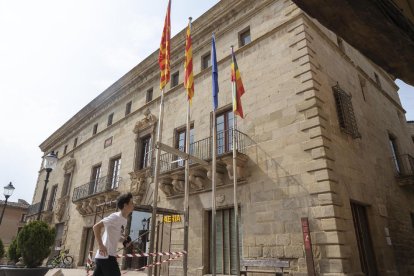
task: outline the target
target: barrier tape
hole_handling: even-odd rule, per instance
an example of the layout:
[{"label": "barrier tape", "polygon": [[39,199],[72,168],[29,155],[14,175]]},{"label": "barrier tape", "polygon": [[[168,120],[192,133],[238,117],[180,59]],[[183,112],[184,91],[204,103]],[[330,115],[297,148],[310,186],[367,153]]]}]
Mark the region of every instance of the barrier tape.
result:
[{"label": "barrier tape", "polygon": [[[129,258],[136,257],[146,257],[153,256],[151,257],[162,256],[174,256],[170,258],[165,260],[164,260],[148,265],[142,267],[137,269],[132,270],[135,271],[140,271],[150,267],[152,267],[163,264],[167,262],[173,261],[187,254],[187,252],[185,251],[181,251],[179,252],[167,252],[145,253],[135,253],[123,254],[119,254],[114,257],[118,258],[122,258],[125,257]],[[92,267],[93,262],[91,256],[91,251],[88,256],[86,267],[87,276],[89,276],[89,273]],[[129,272],[127,271],[122,274]]]},{"label": "barrier tape", "polygon": [[188,253],[185,251],[181,251],[179,252],[166,252],[148,253],[133,253],[123,254],[119,254],[114,257],[118,258],[122,258],[125,257],[129,258],[136,257],[148,257],[153,256],[151,257],[160,256],[169,256],[184,255]]},{"label": "barrier tape", "polygon": [[[164,264],[164,263],[168,262],[173,261],[185,255],[186,254],[178,254],[171,258],[161,261],[148,265],[142,267],[137,269],[131,270],[130,271],[139,271],[143,270],[147,268],[153,267]],[[125,274],[129,272],[129,271],[126,271],[122,274]]]}]

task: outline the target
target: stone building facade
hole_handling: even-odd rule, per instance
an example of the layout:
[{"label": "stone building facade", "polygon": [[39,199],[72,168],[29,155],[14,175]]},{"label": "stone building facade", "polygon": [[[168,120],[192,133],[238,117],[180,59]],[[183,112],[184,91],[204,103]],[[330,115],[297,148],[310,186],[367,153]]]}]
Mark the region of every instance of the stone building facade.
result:
[{"label": "stone building facade", "polygon": [[[409,275],[414,273],[414,239],[413,235],[414,203],[412,160],[414,149],[393,78],[337,36],[309,18],[291,2],[283,0],[237,1],[222,0],[193,23],[193,51],[195,90],[191,113],[192,134],[190,138],[194,154],[211,162],[211,68],[209,62],[211,32],[216,33],[220,91],[217,125],[219,130],[218,183],[216,201],[219,219],[218,272],[234,274],[233,238],[236,232],[231,223],[233,200],[230,131],[231,120],[230,45],[234,46],[246,93],[242,99],[246,119],[238,120],[239,153],[238,158],[238,190],[240,222],[239,232],[242,258],[256,259],[273,258],[289,260],[291,275],[308,275],[301,219],[308,218],[314,269],[318,275]],[[159,86],[158,52],[154,52],[91,102],[41,144],[42,152],[59,151],[58,167],[51,173],[45,207],[41,218],[58,227],[57,245],[70,249],[78,265],[82,264],[91,243],[91,228],[96,218],[96,206],[114,199],[122,192],[132,191],[137,206],[152,204],[153,182],[152,153],[155,137],[160,97]],[[192,163],[190,171],[190,226],[189,275],[205,275],[211,272],[210,258],[211,168]],[[186,98],[183,83],[183,70],[185,31],[172,38],[172,80],[165,93],[165,112],[162,142],[176,148],[182,147],[186,115]],[[173,210],[183,210],[184,172],[181,161],[174,156],[163,152],[158,206]],[[176,250],[182,249],[183,232],[181,222],[172,226],[169,249]],[[45,170],[40,170],[31,213],[35,217],[43,188]],[[170,275],[182,275],[180,263],[175,261],[169,266]],[[129,231],[135,231],[136,223],[130,223]]]},{"label": "stone building facade", "polygon": [[5,210],[5,201],[0,200],[0,212],[4,212],[3,218],[0,227],[0,238],[7,249],[13,239],[13,238],[17,236],[18,231],[24,226],[26,220],[26,216],[28,212],[29,203],[19,198],[17,202],[8,201]]}]

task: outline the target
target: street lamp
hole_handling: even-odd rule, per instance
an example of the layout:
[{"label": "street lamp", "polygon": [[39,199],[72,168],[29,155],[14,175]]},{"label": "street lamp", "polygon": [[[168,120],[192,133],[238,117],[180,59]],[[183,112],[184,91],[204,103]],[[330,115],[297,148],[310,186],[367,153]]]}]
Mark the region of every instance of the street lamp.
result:
[{"label": "street lamp", "polygon": [[44,157],[44,167],[46,170],[46,176],[45,183],[41,199],[38,213],[37,220],[40,220],[41,211],[43,210],[45,197],[46,197],[46,190],[47,184],[49,180],[49,175],[50,173],[56,166],[58,159],[55,153],[53,151]]},{"label": "street lamp", "polygon": [[13,193],[13,192],[15,189],[11,182],[6,186],[4,186],[4,195],[6,199],[5,202],[2,213],[0,219],[0,224],[1,224],[6,207],[8,200],[8,199]]}]

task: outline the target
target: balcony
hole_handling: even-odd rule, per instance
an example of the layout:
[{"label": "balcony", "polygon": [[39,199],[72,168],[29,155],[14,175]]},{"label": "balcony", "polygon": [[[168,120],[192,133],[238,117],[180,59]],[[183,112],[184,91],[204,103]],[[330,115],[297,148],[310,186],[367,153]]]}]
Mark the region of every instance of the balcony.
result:
[{"label": "balcony", "polygon": [[95,210],[94,208],[97,204],[114,200],[120,193],[116,190],[122,182],[122,177],[115,177],[105,176],[93,181],[89,182],[85,184],[75,188],[73,194],[72,201],[81,215],[85,215],[92,214]]},{"label": "balcony", "polygon": [[396,177],[400,186],[409,186],[414,187],[414,159],[411,155],[407,154],[405,154],[392,159]]},{"label": "balcony", "polygon": [[[247,135],[239,131],[231,129],[217,133],[217,141],[216,145],[217,149],[217,186],[219,186],[232,183],[233,177],[233,135],[235,135],[235,141],[237,153],[237,174],[238,181],[243,181],[246,176],[246,172],[245,168],[248,159],[246,154],[247,148],[254,143]],[[165,193],[167,197],[176,196],[180,196],[184,194],[184,169],[185,161],[173,154],[169,153],[163,153],[160,157],[160,189]],[[210,165],[206,167],[194,162],[190,162],[190,173],[189,177],[190,183],[190,192],[198,192],[211,189],[211,178],[212,174]],[[208,137],[190,144],[190,154],[200,159],[211,162],[212,158],[212,137]]]}]

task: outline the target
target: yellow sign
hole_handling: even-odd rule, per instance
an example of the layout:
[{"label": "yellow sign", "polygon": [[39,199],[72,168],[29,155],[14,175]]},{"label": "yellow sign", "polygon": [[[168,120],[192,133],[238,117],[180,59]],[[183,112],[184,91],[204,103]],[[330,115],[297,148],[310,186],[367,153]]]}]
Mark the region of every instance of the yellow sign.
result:
[{"label": "yellow sign", "polygon": [[164,223],[179,222],[181,222],[181,216],[179,215],[167,215],[169,216],[164,216]]}]

